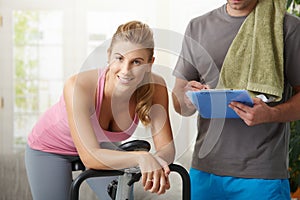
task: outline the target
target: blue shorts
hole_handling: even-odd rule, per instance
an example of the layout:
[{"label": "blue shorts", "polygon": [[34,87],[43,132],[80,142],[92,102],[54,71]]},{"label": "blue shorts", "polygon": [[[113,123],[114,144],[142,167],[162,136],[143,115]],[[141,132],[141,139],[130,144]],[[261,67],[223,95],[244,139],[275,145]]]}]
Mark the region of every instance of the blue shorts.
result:
[{"label": "blue shorts", "polygon": [[243,178],[239,178],[227,176],[219,176],[201,171],[193,168],[190,169],[191,185],[191,193],[192,200],[247,200],[251,199],[264,200],[290,200],[290,188],[288,179],[263,179]]}]

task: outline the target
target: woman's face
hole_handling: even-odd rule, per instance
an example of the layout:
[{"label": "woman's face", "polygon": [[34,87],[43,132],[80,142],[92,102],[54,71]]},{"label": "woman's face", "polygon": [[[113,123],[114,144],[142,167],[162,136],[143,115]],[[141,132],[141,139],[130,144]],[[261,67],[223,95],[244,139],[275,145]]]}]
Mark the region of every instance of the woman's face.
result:
[{"label": "woman's face", "polygon": [[130,88],[134,89],[140,84],[143,79],[146,72],[150,72],[151,68],[154,58],[150,58],[150,53],[147,49],[141,48],[141,46],[128,42],[116,42],[108,55],[109,57],[109,78],[114,82],[115,86],[119,89],[123,88],[124,89],[130,89]]}]

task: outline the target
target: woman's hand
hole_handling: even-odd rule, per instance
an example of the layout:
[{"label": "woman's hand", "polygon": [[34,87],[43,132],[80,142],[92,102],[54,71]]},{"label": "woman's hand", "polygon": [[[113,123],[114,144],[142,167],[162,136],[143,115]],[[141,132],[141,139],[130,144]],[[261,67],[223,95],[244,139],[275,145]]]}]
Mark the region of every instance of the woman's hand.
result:
[{"label": "woman's hand", "polygon": [[139,165],[142,175],[142,183],[144,187],[145,191],[149,191],[153,193],[162,194],[164,194],[170,187],[169,177],[168,176],[170,172],[168,165],[164,160],[157,156],[153,156],[153,155],[147,152],[142,154],[139,160]]}]

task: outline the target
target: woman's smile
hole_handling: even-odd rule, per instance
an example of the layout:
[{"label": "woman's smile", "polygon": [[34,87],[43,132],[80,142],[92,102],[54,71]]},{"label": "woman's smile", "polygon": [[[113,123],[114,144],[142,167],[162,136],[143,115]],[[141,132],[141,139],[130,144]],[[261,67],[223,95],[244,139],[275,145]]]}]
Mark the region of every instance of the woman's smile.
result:
[{"label": "woman's smile", "polygon": [[129,84],[130,82],[131,81],[135,78],[123,76],[117,75],[118,79],[119,79],[120,83],[125,84]]}]

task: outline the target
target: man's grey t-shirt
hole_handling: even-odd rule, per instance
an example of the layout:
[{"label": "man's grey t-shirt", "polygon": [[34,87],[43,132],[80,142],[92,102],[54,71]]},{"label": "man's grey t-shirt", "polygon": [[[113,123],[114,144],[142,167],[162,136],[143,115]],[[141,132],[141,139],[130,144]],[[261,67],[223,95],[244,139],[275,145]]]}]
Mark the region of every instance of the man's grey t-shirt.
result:
[{"label": "man's grey t-shirt", "polygon": [[[288,150],[289,136],[290,132],[288,123],[266,123],[254,126],[248,126],[240,119],[215,119],[211,120],[202,118],[198,115],[198,134],[193,155],[192,167],[206,172],[224,176],[229,176],[249,178],[256,178],[275,179],[288,178]],[[225,5],[204,15],[191,20],[186,30],[181,53],[173,73],[178,78],[198,81],[208,84],[214,88],[218,79],[218,74],[230,45],[240,28],[246,17],[233,17],[227,14],[226,9],[226,5]],[[300,86],[300,20],[293,16],[286,14],[284,24],[284,45],[285,68],[284,70],[285,84],[282,102],[268,104],[271,106],[287,101],[291,94],[290,86]],[[203,143],[209,141],[211,137],[218,140],[210,143],[212,148],[206,153],[201,152]],[[214,134],[219,136],[214,138]]]}]

